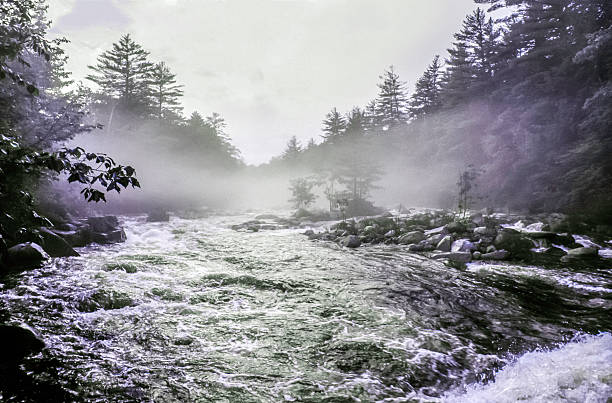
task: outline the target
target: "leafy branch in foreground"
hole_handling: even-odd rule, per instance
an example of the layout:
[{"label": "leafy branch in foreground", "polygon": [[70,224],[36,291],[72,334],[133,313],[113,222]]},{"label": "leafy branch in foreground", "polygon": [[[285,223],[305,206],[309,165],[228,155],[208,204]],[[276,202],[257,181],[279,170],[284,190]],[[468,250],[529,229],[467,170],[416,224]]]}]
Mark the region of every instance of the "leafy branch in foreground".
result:
[{"label": "leafy branch in foreground", "polygon": [[58,174],[66,174],[69,182],[77,182],[85,185],[81,191],[87,201],[106,201],[105,193],[113,190],[119,193],[122,188],[126,188],[131,185],[133,189],[141,186],[135,176],[135,169],[130,166],[117,165],[113,159],[105,154],[86,152],[82,147],[70,148],[63,148],[58,151],[50,152],[33,151],[21,146],[18,141],[8,136],[0,135],[0,179],[7,177],[17,172],[32,174],[41,174],[45,169]]}]

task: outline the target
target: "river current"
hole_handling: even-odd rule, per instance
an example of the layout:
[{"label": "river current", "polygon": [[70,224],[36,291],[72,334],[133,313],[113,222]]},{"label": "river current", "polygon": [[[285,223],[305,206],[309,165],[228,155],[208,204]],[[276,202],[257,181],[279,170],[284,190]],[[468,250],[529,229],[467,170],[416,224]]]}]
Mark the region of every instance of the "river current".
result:
[{"label": "river current", "polygon": [[612,392],[612,276],[609,269],[544,268],[507,264],[470,263],[466,268],[453,268],[412,253],[403,246],[383,245],[349,249],[327,242],[311,241],[298,230],[273,230],[251,233],[232,231],[229,226],[251,219],[253,214],[189,220],[174,218],[168,223],[146,223],[144,218],[125,218],[127,243],[78,249],[81,257],[55,259],[41,268],[19,274],[0,289],[0,308],[11,313],[11,320],[35,328],[48,346],[41,354],[26,360],[14,382],[3,385],[5,401],[40,401],[42,393],[52,393],[55,400],[103,402],[267,402],[290,401],[315,402],[515,402],[608,402]]}]

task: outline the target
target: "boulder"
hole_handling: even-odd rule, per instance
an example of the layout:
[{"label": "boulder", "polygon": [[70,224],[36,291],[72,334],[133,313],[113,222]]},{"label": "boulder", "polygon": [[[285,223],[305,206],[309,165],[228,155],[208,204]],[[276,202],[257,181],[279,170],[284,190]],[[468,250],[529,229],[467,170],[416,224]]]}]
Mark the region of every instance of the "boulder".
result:
[{"label": "boulder", "polygon": [[467,239],[460,239],[452,243],[451,250],[451,251],[470,252],[476,249],[476,245]]},{"label": "boulder", "polygon": [[428,235],[436,235],[443,234],[445,233],[445,229],[444,225],[439,227],[428,230],[425,231],[425,234]]},{"label": "boulder", "polygon": [[105,244],[118,243],[125,242],[127,238],[125,233],[123,229],[120,229],[105,233],[92,233],[92,241],[99,244]]},{"label": "boulder", "polygon": [[25,242],[27,243],[18,244],[8,249],[6,253],[6,261],[10,268],[27,268],[39,266],[44,261],[49,258],[49,256],[40,245],[32,242]]},{"label": "boulder", "polygon": [[558,235],[554,232],[548,231],[524,231],[523,233],[527,236],[533,239],[539,239],[554,240],[557,236]]},{"label": "boulder", "polygon": [[433,259],[448,259],[454,262],[466,263],[471,261],[472,255],[468,252],[446,252],[442,253],[435,254],[430,257]]},{"label": "boulder", "polygon": [[477,260],[481,259],[482,255],[482,253],[478,251],[474,251],[472,254],[472,258],[476,260]]},{"label": "boulder", "polygon": [[158,209],[150,212],[147,217],[147,222],[168,222],[170,219],[169,213],[167,211],[160,209]]},{"label": "boulder", "polygon": [[94,217],[90,217],[86,219],[88,225],[92,232],[103,233],[115,231],[118,228],[119,224],[118,220],[116,216],[108,215],[110,216]]},{"label": "boulder", "polygon": [[423,252],[426,248],[426,246],[422,244],[412,244],[408,245],[408,250],[412,252]]},{"label": "boulder", "polygon": [[482,226],[483,227],[478,227],[474,228],[473,233],[479,236],[492,236],[490,237],[496,236],[497,232],[496,229]]},{"label": "boulder", "polygon": [[174,344],[177,345],[181,346],[185,346],[189,345],[193,343],[194,339],[188,335],[182,335],[184,336],[179,336],[174,340]]},{"label": "boulder", "polygon": [[509,255],[508,251],[501,249],[503,250],[498,250],[488,253],[483,254],[481,257],[484,260],[505,260]]},{"label": "boulder", "polygon": [[436,246],[436,249],[445,252],[450,252],[453,240],[451,235],[445,235],[439,242]]},{"label": "boulder", "polygon": [[64,230],[60,230],[53,228],[51,231],[57,235],[62,238],[72,247],[82,247],[92,242],[91,237],[91,231],[88,226],[87,226],[76,229],[78,230],[70,230],[68,231]]},{"label": "boulder", "polygon": [[39,230],[41,236],[43,240],[43,244],[42,246],[45,252],[47,252],[50,256],[55,257],[80,256],[70,245],[64,238],[44,227]]},{"label": "boulder", "polygon": [[398,240],[400,244],[409,244],[418,243],[423,240],[425,239],[425,234],[421,231],[412,231],[400,236],[399,240]]},{"label": "boulder", "polygon": [[444,237],[444,235],[442,234],[436,234],[426,238],[423,242],[426,242],[427,244],[435,247]]},{"label": "boulder", "polygon": [[113,309],[120,309],[129,306],[133,306],[134,302],[127,294],[115,291],[97,290],[90,295],[80,298],[77,304],[77,309],[82,312],[93,312],[100,309],[110,310]]},{"label": "boulder", "polygon": [[384,234],[385,239],[386,238],[390,238],[394,236],[395,234],[395,230],[390,230]]},{"label": "boulder", "polygon": [[570,249],[567,253],[568,256],[576,258],[583,258],[598,257],[598,251],[596,248],[586,247],[580,247],[578,248]]},{"label": "boulder", "polygon": [[4,366],[17,363],[27,356],[33,354],[40,352],[45,346],[44,341],[31,330],[20,326],[0,325],[0,365]]},{"label": "boulder", "polygon": [[497,235],[494,241],[494,244],[497,249],[503,249],[509,252],[512,257],[518,259],[523,259],[531,257],[531,250],[534,246],[534,242],[527,238],[517,231],[507,228],[505,228]]},{"label": "boulder", "polygon": [[350,235],[345,237],[342,241],[342,245],[345,247],[352,248],[356,248],[360,246],[361,245],[361,241],[359,237],[355,235]]},{"label": "boulder", "polygon": [[454,221],[450,223],[449,223],[443,228],[450,233],[458,233],[465,232],[467,228],[466,228],[465,224],[464,224],[460,222]]}]

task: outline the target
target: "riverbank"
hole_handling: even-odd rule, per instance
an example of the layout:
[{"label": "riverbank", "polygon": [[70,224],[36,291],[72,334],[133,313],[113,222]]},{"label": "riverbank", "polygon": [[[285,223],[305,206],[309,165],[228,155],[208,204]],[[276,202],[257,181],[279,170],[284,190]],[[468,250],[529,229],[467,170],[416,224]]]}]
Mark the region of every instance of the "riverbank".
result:
[{"label": "riverbank", "polygon": [[381,244],[401,245],[411,252],[417,253],[429,258],[444,261],[448,264],[463,264],[473,261],[502,261],[536,265],[601,266],[612,266],[612,228],[603,225],[595,226],[574,222],[566,215],[555,213],[529,216],[516,214],[475,212],[459,220],[452,211],[432,209],[412,209],[407,212],[388,212],[383,215],[353,218],[340,221],[319,223],[311,217],[291,217],[283,218],[272,215],[265,215],[232,227],[234,230],[250,232],[283,228],[309,228],[303,233],[312,240],[333,242],[348,248],[355,248]]}]

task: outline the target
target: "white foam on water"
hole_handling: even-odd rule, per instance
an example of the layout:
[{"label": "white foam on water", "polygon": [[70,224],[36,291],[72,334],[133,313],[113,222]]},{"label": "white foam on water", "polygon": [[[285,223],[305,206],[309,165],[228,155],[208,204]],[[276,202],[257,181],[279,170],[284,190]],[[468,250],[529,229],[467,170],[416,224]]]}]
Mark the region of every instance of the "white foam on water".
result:
[{"label": "white foam on water", "polygon": [[602,258],[612,258],[612,249],[611,249],[605,248],[607,249],[600,249],[598,252],[599,256]]},{"label": "white foam on water", "polygon": [[612,395],[612,333],[603,333],[596,336],[581,336],[555,350],[547,351],[535,351],[524,354],[496,374],[495,380],[487,384],[475,384],[467,386],[462,393],[452,393],[445,395],[444,402],[463,402],[476,403],[493,402],[500,403],[521,401],[522,402],[564,402],[605,403]]},{"label": "white foam on water", "polygon": [[603,247],[602,246],[593,242],[589,237],[582,235],[573,235],[573,237],[577,243],[581,244],[584,247],[592,247],[597,249],[601,249]]}]

